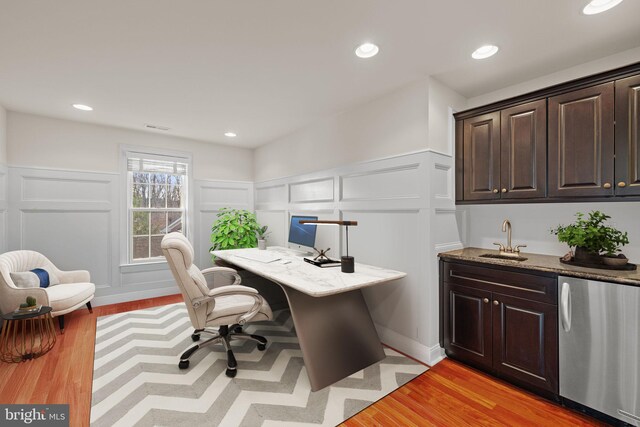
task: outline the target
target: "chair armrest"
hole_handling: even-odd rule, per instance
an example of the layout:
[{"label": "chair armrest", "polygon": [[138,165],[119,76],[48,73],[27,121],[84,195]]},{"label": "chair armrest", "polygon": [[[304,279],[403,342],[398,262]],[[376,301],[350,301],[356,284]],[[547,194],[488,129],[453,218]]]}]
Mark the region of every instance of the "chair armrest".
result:
[{"label": "chair armrest", "polygon": [[241,278],[237,271],[231,268],[223,267],[213,267],[202,270],[201,272],[205,278],[208,287],[211,289],[227,286],[239,285],[241,282]]},{"label": "chair armrest", "polygon": [[85,270],[77,270],[73,271],[61,271],[55,272],[61,284],[78,283],[86,283],[90,282],[90,273]]},{"label": "chair armrest", "polygon": [[243,325],[248,320],[255,316],[259,311],[264,302],[263,298],[256,289],[249,287],[238,285],[231,285],[213,289],[212,289],[207,296],[196,298],[191,301],[194,308],[199,308],[203,303],[213,302],[215,305],[215,299],[220,297],[242,295],[249,296],[254,298],[254,304],[248,312],[240,316],[239,317],[237,323]]}]

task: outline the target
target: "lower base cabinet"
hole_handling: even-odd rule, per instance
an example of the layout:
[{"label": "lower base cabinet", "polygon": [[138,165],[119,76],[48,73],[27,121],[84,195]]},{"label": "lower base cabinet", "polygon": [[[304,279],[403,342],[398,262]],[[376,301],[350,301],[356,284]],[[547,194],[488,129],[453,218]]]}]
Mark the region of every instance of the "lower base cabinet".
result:
[{"label": "lower base cabinet", "polygon": [[441,308],[442,344],[448,356],[547,397],[558,399],[558,328],[557,283],[556,278],[487,267],[441,261]]}]

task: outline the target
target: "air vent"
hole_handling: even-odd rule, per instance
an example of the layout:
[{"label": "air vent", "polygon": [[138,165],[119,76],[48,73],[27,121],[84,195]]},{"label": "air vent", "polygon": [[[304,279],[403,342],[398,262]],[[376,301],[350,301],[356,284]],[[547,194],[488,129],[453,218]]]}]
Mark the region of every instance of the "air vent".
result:
[{"label": "air vent", "polygon": [[171,129],[168,127],[157,125],[149,124],[145,124],[145,127],[152,129],[163,131],[167,131]]}]

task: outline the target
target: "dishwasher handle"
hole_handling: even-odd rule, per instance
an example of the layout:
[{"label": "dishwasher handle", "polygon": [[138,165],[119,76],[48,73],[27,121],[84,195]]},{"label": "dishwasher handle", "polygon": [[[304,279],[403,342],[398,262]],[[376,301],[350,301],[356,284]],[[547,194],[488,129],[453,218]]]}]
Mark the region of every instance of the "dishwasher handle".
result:
[{"label": "dishwasher handle", "polygon": [[571,295],[570,286],[568,282],[563,282],[561,286],[560,311],[561,324],[565,332],[569,332],[571,328],[571,319],[572,315],[571,310]]}]

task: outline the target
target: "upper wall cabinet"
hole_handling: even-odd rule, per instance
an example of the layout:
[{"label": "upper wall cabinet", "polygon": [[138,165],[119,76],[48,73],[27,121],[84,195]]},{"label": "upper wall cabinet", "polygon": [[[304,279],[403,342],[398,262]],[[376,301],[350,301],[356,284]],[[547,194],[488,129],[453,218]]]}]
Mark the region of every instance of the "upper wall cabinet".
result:
[{"label": "upper wall cabinet", "polygon": [[496,112],[464,120],[464,146],[463,150],[464,172],[464,200],[483,200],[499,198],[500,172],[500,114]]},{"label": "upper wall cabinet", "polygon": [[463,188],[464,200],[488,200],[533,198],[544,197],[546,192],[546,100],[541,100],[517,106],[502,111],[482,115],[464,120],[463,139]]},{"label": "upper wall cabinet", "polygon": [[586,201],[593,200],[621,200],[640,201],[640,62],[621,68],[575,80],[495,103],[456,113],[455,161],[456,165],[456,202],[465,204],[482,203]]},{"label": "upper wall cabinet", "polygon": [[549,98],[549,197],[612,196],[614,192],[613,184],[614,134],[614,83],[612,82]]},{"label": "upper wall cabinet", "polygon": [[616,99],[615,114],[616,118],[615,169],[616,195],[640,195],[640,75],[616,81]]},{"label": "upper wall cabinet", "polygon": [[516,199],[545,197],[546,191],[546,100],[540,100],[502,110],[501,115],[501,196],[504,199]]}]

